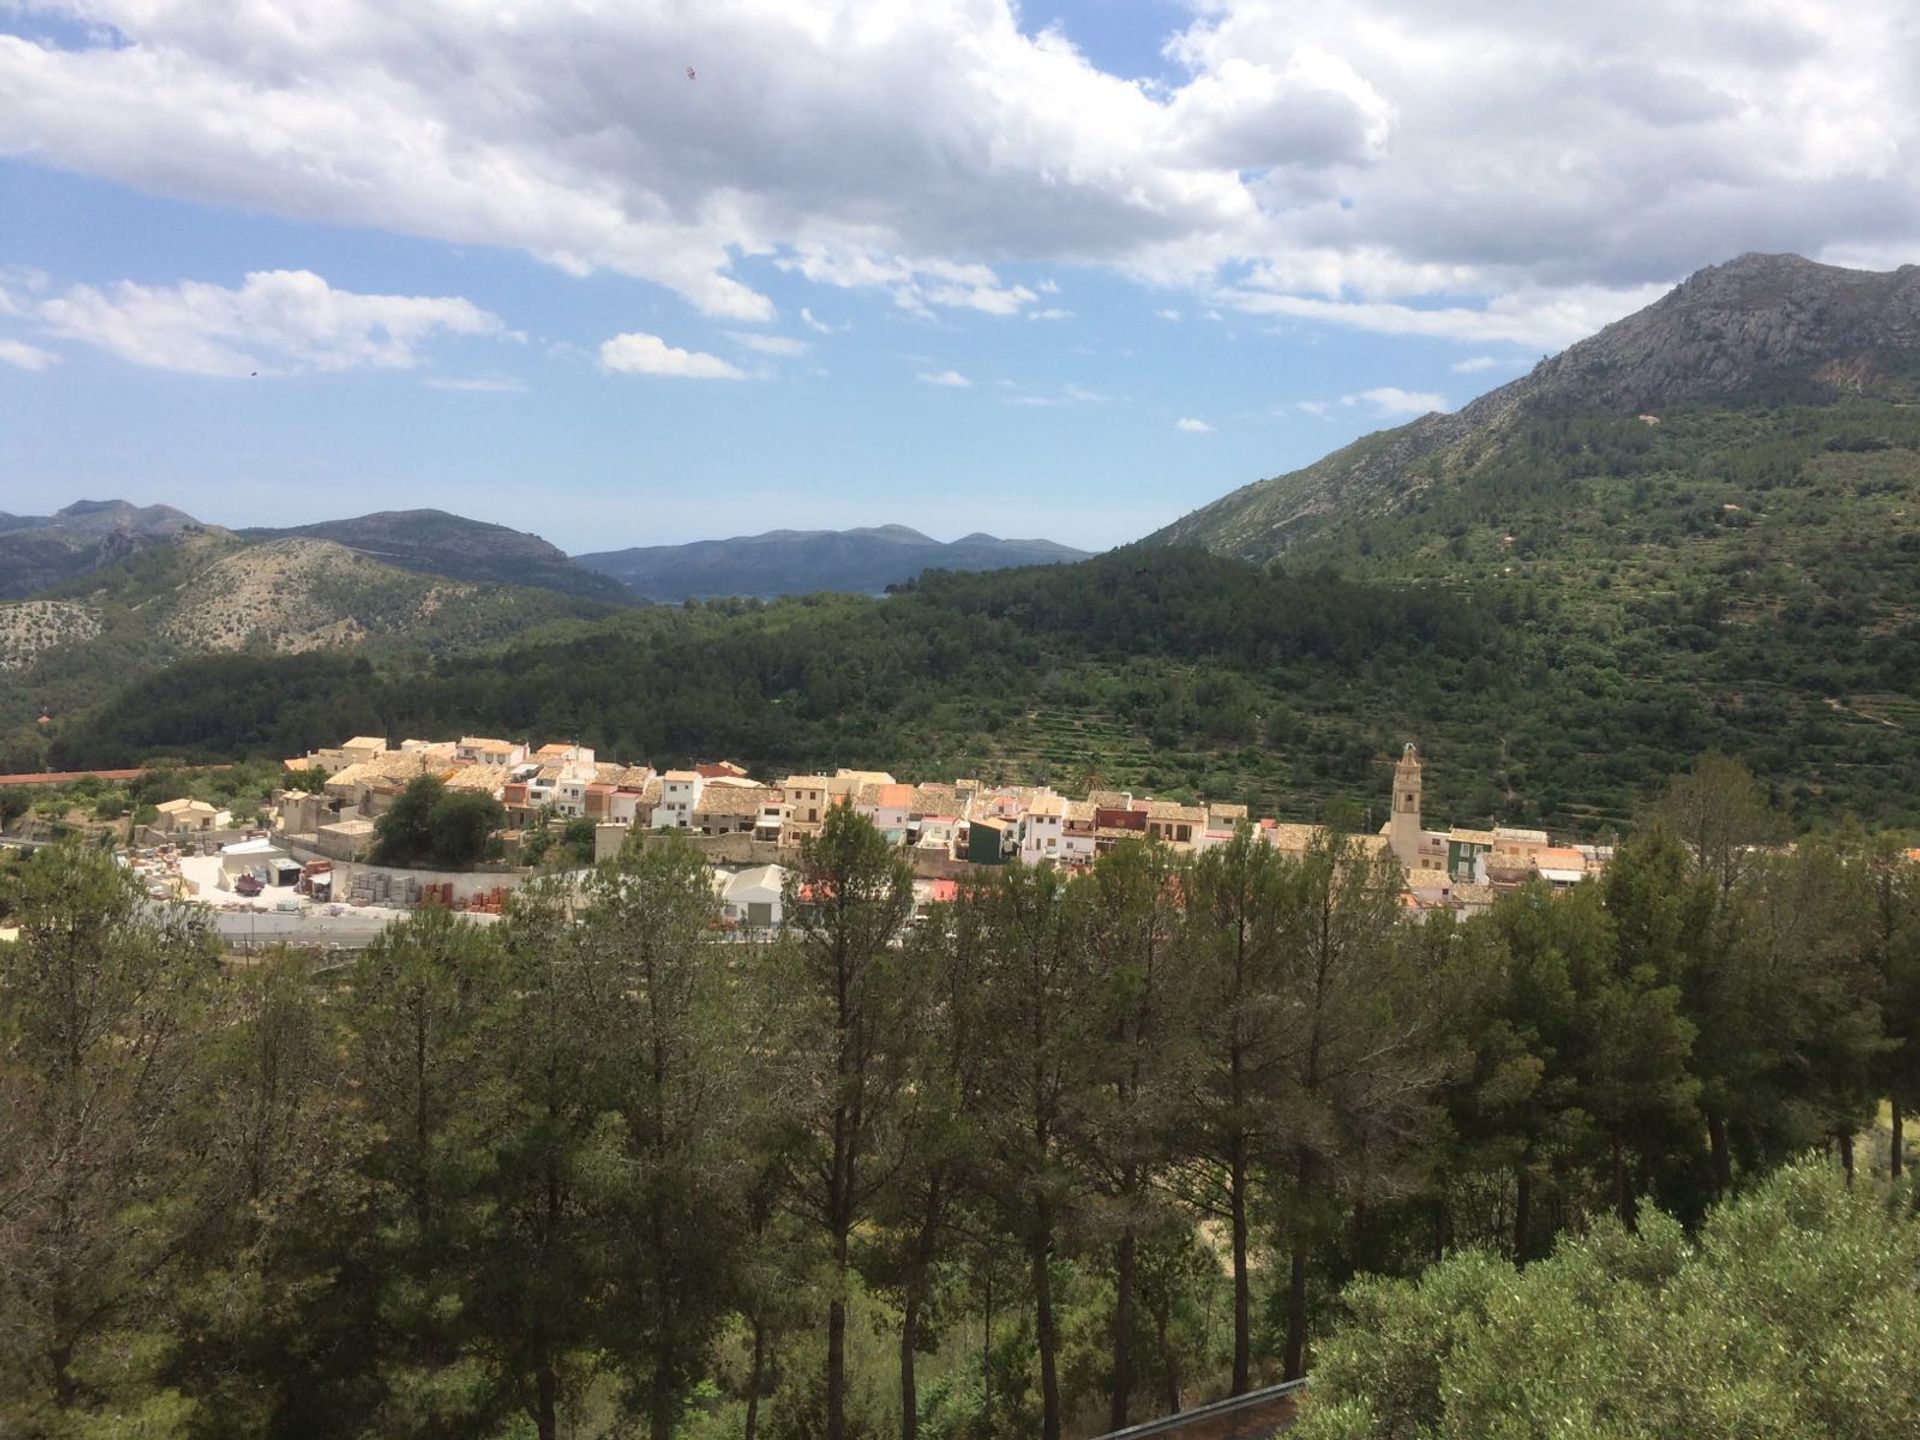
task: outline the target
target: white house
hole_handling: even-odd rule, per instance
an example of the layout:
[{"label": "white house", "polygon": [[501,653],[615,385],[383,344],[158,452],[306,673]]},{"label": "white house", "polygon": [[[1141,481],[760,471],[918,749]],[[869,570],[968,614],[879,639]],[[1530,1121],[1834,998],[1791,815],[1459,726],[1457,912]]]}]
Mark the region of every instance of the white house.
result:
[{"label": "white house", "polygon": [[722,879],[723,915],[728,922],[743,930],[756,931],[778,928],[784,920],[783,897],[786,872],[781,866],[769,864],[735,873]]},{"label": "white house", "polygon": [[462,738],[455,747],[455,760],[461,763],[490,765],[508,769],[527,761],[527,750],[525,744],[492,738],[467,736]]},{"label": "white house", "polygon": [[1031,864],[1050,859],[1058,861],[1064,859],[1063,846],[1067,806],[1065,799],[1055,794],[1043,792],[1034,796],[1019,819],[1017,831],[1022,862]]},{"label": "white house", "polygon": [[662,791],[660,800],[653,812],[652,828],[691,828],[694,809],[700,800],[704,786],[702,778],[696,770],[674,770],[666,772],[662,777]]}]

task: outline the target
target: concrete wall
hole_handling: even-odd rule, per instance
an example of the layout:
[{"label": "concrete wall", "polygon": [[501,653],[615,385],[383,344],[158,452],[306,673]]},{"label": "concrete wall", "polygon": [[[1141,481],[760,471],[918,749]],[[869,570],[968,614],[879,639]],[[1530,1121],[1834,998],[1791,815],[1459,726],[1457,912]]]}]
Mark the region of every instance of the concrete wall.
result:
[{"label": "concrete wall", "polygon": [[[361,874],[384,874],[392,878],[395,885],[403,888],[409,878],[421,885],[452,883],[455,897],[464,898],[489,893],[497,887],[511,891],[525,883],[535,872],[526,868],[482,869],[465,872],[452,872],[367,865],[363,863],[334,861],[334,897],[343,900],[352,892],[354,878]],[[293,857],[302,861],[333,858],[311,848],[283,839],[282,845]]]}]

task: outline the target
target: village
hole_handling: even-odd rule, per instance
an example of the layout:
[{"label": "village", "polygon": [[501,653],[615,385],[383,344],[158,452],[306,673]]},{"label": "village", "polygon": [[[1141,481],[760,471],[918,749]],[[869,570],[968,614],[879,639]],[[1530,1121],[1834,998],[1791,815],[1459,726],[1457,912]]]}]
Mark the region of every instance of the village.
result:
[{"label": "village", "polygon": [[[208,801],[185,799],[163,803],[133,851],[133,862],[155,894],[195,899],[233,911],[356,917],[355,931],[426,904],[487,918],[498,914],[510,892],[536,871],[523,854],[528,835],[553,824],[590,825],[596,862],[616,855],[635,831],[678,831],[710,861],[728,929],[751,933],[782,924],[786,867],[835,806],[848,806],[904,852],[912,866],[919,906],[948,901],[980,867],[1046,863],[1077,869],[1125,840],[1155,840],[1178,852],[1199,853],[1227,843],[1243,823],[1257,840],[1290,854],[1304,854],[1319,827],[1250,815],[1245,804],[1180,802],[1102,788],[1074,797],[1045,786],[992,785],[969,779],[911,784],[888,773],[844,768],[764,782],[728,760],[664,771],[599,760],[590,747],[469,736],[453,741],[360,737],[284,761],[284,771],[312,787],[276,789],[262,824],[242,830]],[[1393,855],[1404,875],[1404,903],[1416,919],[1441,910],[1467,916],[1487,908],[1499,892],[1538,880],[1565,889],[1604,869],[1610,846],[1555,844],[1543,830],[1425,827],[1421,757],[1409,743],[1395,767],[1388,822],[1363,842]],[[477,792],[498,801],[505,816],[498,859],[458,872],[407,870],[368,863],[378,820],[421,776],[434,776],[448,792]]]}]

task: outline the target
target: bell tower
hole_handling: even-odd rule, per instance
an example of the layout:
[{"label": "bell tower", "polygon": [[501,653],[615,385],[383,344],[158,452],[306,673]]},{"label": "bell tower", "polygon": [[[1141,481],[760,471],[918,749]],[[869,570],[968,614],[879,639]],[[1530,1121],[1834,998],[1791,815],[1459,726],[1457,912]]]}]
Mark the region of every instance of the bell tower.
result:
[{"label": "bell tower", "polygon": [[1390,847],[1402,866],[1410,872],[1418,865],[1421,830],[1421,810],[1422,788],[1421,765],[1415,744],[1408,742],[1395,769],[1389,833]]}]

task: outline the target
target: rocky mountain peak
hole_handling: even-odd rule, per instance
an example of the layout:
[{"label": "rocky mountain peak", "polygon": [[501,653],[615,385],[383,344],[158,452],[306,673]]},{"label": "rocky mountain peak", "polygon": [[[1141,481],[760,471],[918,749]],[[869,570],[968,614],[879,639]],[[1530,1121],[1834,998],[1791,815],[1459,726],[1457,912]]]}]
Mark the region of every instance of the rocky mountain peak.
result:
[{"label": "rocky mountain peak", "polygon": [[1791,255],[1749,254],[1696,272],[1660,300],[1542,363],[1528,376],[1470,406],[1492,409],[1518,400],[1572,403],[1619,411],[1645,410],[1694,399],[1733,398],[1770,386],[1815,380],[1858,386],[1892,353],[1920,349],[1920,267],[1908,266],[1889,272],[1850,270]]}]

